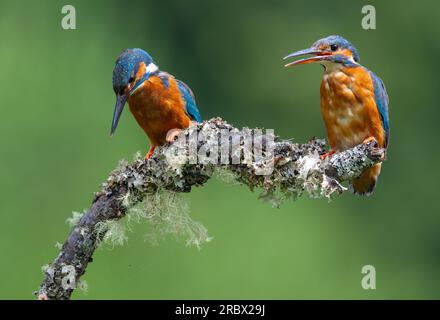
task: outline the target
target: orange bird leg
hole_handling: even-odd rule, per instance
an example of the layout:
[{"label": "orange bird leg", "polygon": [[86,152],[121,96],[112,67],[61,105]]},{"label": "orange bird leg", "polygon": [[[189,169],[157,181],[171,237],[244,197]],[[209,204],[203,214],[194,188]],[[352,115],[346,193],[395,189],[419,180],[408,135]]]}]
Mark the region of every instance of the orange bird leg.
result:
[{"label": "orange bird leg", "polygon": [[157,146],[152,145],[154,146],[151,146],[147,154],[146,153],[145,159],[150,159],[152,155],[153,154],[156,147]]},{"label": "orange bird leg", "polygon": [[328,150],[330,151],[324,154],[320,155],[320,159],[323,160],[324,160],[328,157],[329,157],[334,154],[335,154],[335,151],[333,150]]}]

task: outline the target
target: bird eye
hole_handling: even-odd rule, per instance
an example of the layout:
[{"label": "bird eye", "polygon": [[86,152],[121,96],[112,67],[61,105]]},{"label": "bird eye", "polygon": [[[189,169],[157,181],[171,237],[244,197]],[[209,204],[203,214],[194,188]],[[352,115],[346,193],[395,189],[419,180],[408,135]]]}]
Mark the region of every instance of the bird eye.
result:
[{"label": "bird eye", "polygon": [[134,80],[134,78],[135,77],[131,76],[128,81],[130,83],[132,83]]},{"label": "bird eye", "polygon": [[332,44],[330,47],[331,51],[336,51],[338,48],[339,47],[335,44]]}]

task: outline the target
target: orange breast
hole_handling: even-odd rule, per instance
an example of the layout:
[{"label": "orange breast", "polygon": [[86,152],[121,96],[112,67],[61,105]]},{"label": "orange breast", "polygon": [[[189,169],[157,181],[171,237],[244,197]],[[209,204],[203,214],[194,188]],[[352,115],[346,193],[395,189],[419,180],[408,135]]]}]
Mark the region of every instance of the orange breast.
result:
[{"label": "orange breast", "polygon": [[356,67],[352,68],[343,68],[324,73],[323,80],[321,86],[321,110],[326,127],[330,147],[336,151],[342,151],[361,143],[366,139],[372,136],[378,141],[379,146],[383,147],[385,140],[384,132],[382,128],[380,117],[374,98],[374,87],[368,72],[363,67]]},{"label": "orange breast", "polygon": [[190,119],[185,112],[185,108],[184,101],[179,91],[176,80],[172,77],[169,78],[169,86],[165,87],[160,78],[156,76],[152,76],[142,84],[140,88],[129,97],[128,101],[131,112],[139,125],[145,132],[154,146],[163,145],[166,141],[166,135],[169,130],[178,128],[183,129],[188,127],[190,123]]}]

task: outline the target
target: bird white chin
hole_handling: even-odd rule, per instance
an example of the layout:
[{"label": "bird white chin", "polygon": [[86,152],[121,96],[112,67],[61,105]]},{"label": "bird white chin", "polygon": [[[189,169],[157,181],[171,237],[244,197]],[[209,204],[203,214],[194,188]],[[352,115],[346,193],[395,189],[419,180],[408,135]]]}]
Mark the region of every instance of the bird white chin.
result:
[{"label": "bird white chin", "polygon": [[[343,64],[330,61],[329,61],[324,60],[319,62],[324,66],[326,74],[327,73],[337,71],[342,68],[343,68]],[[356,65],[358,65],[358,63],[353,59],[355,58],[351,57],[350,56],[349,61],[352,63]]]},{"label": "bird white chin", "polygon": [[324,66],[325,70],[325,73],[329,73],[340,70],[343,66],[342,64],[329,61],[321,61],[320,63]]}]

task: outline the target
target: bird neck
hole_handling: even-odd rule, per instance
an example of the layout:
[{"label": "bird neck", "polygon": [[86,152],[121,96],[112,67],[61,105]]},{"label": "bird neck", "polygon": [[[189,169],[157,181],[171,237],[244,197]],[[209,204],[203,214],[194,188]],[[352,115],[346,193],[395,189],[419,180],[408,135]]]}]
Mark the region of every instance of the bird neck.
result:
[{"label": "bird neck", "polygon": [[143,87],[144,82],[148,80],[150,77],[155,75],[159,73],[159,68],[154,63],[150,63],[148,66],[147,65],[143,74],[142,74],[137,82],[135,87],[131,93],[130,95],[134,94],[137,91],[142,87]]},{"label": "bird neck", "polygon": [[349,68],[361,66],[353,59],[355,58],[347,56],[346,55],[338,54],[334,56],[332,56],[330,60],[325,60],[321,62],[325,69],[325,73],[331,73],[348,67]]},{"label": "bird neck", "polygon": [[321,64],[324,66],[324,73],[327,74],[328,74],[339,71],[344,68],[344,66],[343,64],[327,61],[326,61]]}]

